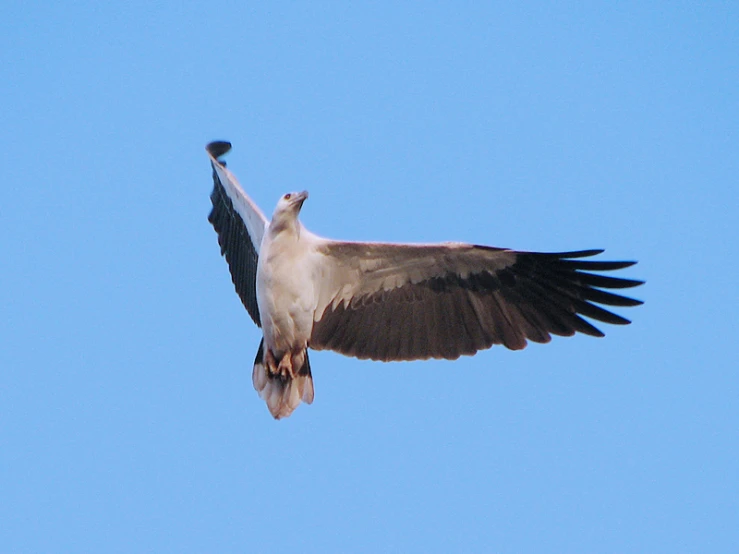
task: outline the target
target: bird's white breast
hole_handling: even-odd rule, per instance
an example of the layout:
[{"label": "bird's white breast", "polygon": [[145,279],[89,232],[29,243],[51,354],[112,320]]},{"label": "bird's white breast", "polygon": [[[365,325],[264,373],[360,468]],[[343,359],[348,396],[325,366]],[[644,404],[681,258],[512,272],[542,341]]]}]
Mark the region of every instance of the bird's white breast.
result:
[{"label": "bird's white breast", "polygon": [[312,251],[309,246],[291,234],[283,233],[273,236],[267,231],[261,246],[257,269],[256,291],[262,325],[266,346],[278,355],[295,348],[304,348],[311,334],[315,307],[315,295],[312,281],[313,263]]}]

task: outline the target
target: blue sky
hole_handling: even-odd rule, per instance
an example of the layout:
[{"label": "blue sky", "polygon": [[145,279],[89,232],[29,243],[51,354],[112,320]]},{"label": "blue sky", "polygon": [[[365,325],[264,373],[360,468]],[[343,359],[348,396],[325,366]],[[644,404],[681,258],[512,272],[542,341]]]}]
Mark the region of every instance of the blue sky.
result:
[{"label": "blue sky", "polygon": [[[730,552],[739,547],[739,379],[735,344],[737,329],[739,121],[739,9],[731,2],[510,3],[96,2],[9,2],[0,16],[0,172],[0,499],[0,542],[6,552]],[[607,330],[605,339],[575,337],[512,352],[497,348],[452,362],[373,364],[322,351],[311,354],[317,398],[287,420],[274,422],[251,386],[251,365],[260,337],[233,290],[208,217],[211,176],[203,146],[215,138],[234,142],[228,165],[267,214],[287,190],[310,190],[301,218],[312,231],[333,238],[427,242],[455,240],[530,250],[607,248],[607,258],[640,260],[622,275],[649,281],[635,293],[646,305],[619,311],[635,323]]]}]

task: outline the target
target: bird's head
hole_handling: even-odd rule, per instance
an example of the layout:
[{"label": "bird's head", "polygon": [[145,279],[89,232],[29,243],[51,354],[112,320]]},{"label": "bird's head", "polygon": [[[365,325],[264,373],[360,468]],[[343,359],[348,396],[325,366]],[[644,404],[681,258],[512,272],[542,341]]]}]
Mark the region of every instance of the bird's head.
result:
[{"label": "bird's head", "polygon": [[271,225],[280,227],[287,226],[296,222],[302,206],[309,194],[306,190],[301,192],[292,192],[284,194],[279,200],[272,217],[272,221]]}]

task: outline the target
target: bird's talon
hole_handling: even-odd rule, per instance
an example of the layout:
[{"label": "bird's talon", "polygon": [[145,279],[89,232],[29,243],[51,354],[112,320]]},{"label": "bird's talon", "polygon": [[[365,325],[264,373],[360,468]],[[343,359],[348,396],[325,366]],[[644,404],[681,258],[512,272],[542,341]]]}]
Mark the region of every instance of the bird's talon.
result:
[{"label": "bird's talon", "polygon": [[285,379],[294,378],[292,363],[291,354],[288,350],[283,356],[280,362],[278,367],[278,371]]},{"label": "bird's talon", "polygon": [[264,364],[266,368],[269,377],[275,377],[278,373],[278,369],[276,360],[274,356],[271,351],[272,350],[267,349],[267,351],[264,357]]}]

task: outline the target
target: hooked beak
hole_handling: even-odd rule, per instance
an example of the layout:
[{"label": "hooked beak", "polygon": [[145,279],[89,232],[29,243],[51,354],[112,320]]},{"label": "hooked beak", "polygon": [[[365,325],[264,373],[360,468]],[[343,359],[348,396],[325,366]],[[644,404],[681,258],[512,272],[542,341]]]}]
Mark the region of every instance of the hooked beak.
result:
[{"label": "hooked beak", "polygon": [[303,191],[299,193],[297,193],[294,197],[294,203],[297,204],[298,208],[300,209],[305,201],[308,197],[309,196],[308,191]]}]

